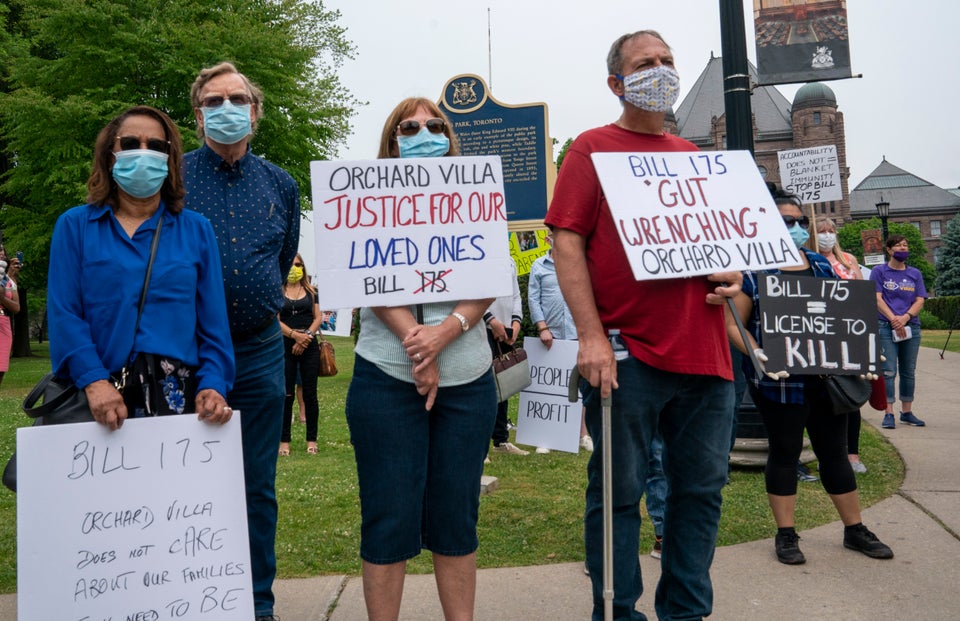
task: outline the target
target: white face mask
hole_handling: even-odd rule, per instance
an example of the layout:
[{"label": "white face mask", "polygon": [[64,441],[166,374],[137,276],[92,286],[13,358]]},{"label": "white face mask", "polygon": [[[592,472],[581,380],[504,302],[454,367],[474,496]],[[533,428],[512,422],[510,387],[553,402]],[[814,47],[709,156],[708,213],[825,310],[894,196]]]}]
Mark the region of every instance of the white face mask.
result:
[{"label": "white face mask", "polygon": [[624,92],[623,99],[641,109],[654,112],[668,112],[677,101],[679,93],[679,76],[676,70],[665,65],[659,65],[624,76],[616,76],[624,82]]},{"label": "white face mask", "polygon": [[835,233],[817,233],[817,240],[819,247],[824,250],[831,250],[836,244],[837,237]]}]

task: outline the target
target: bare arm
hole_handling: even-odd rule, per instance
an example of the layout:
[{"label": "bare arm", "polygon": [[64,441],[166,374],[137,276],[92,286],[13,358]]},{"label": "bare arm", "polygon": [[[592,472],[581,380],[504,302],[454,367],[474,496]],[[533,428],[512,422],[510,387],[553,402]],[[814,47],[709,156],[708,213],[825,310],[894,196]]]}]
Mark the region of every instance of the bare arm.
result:
[{"label": "bare arm", "polygon": [[589,381],[590,385],[601,387],[601,397],[609,396],[612,389],[617,388],[617,370],[614,355],[597,310],[586,259],[586,238],[572,231],[558,228],[554,233],[554,244],[553,253],[559,284],[577,328],[579,347],[577,363],[581,376]]}]

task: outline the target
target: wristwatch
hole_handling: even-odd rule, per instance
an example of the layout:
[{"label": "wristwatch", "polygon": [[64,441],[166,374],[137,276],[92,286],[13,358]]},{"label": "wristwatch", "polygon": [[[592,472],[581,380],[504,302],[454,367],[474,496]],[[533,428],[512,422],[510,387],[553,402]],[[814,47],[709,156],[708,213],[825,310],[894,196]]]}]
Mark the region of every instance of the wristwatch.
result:
[{"label": "wristwatch", "polygon": [[462,332],[466,333],[469,329],[469,322],[465,316],[457,312],[453,312],[450,314],[460,322]]}]

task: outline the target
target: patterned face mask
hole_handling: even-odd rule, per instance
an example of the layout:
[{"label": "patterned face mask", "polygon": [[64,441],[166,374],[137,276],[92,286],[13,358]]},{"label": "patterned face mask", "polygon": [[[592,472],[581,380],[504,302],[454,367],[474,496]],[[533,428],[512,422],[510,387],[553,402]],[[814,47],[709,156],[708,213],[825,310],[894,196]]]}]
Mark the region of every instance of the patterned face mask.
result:
[{"label": "patterned face mask", "polygon": [[664,65],[659,65],[624,76],[615,75],[624,82],[624,94],[622,98],[631,104],[641,109],[653,112],[668,112],[677,101],[679,93],[679,76],[675,69]]}]

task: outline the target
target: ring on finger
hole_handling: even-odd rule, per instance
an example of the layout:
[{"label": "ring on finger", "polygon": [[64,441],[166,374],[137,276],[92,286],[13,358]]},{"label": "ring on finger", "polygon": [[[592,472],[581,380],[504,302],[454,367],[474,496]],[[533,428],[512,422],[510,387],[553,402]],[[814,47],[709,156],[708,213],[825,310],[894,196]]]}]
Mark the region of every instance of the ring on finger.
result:
[{"label": "ring on finger", "polygon": [[417,362],[421,362],[422,360],[422,355],[418,352],[417,352],[414,357]]}]

